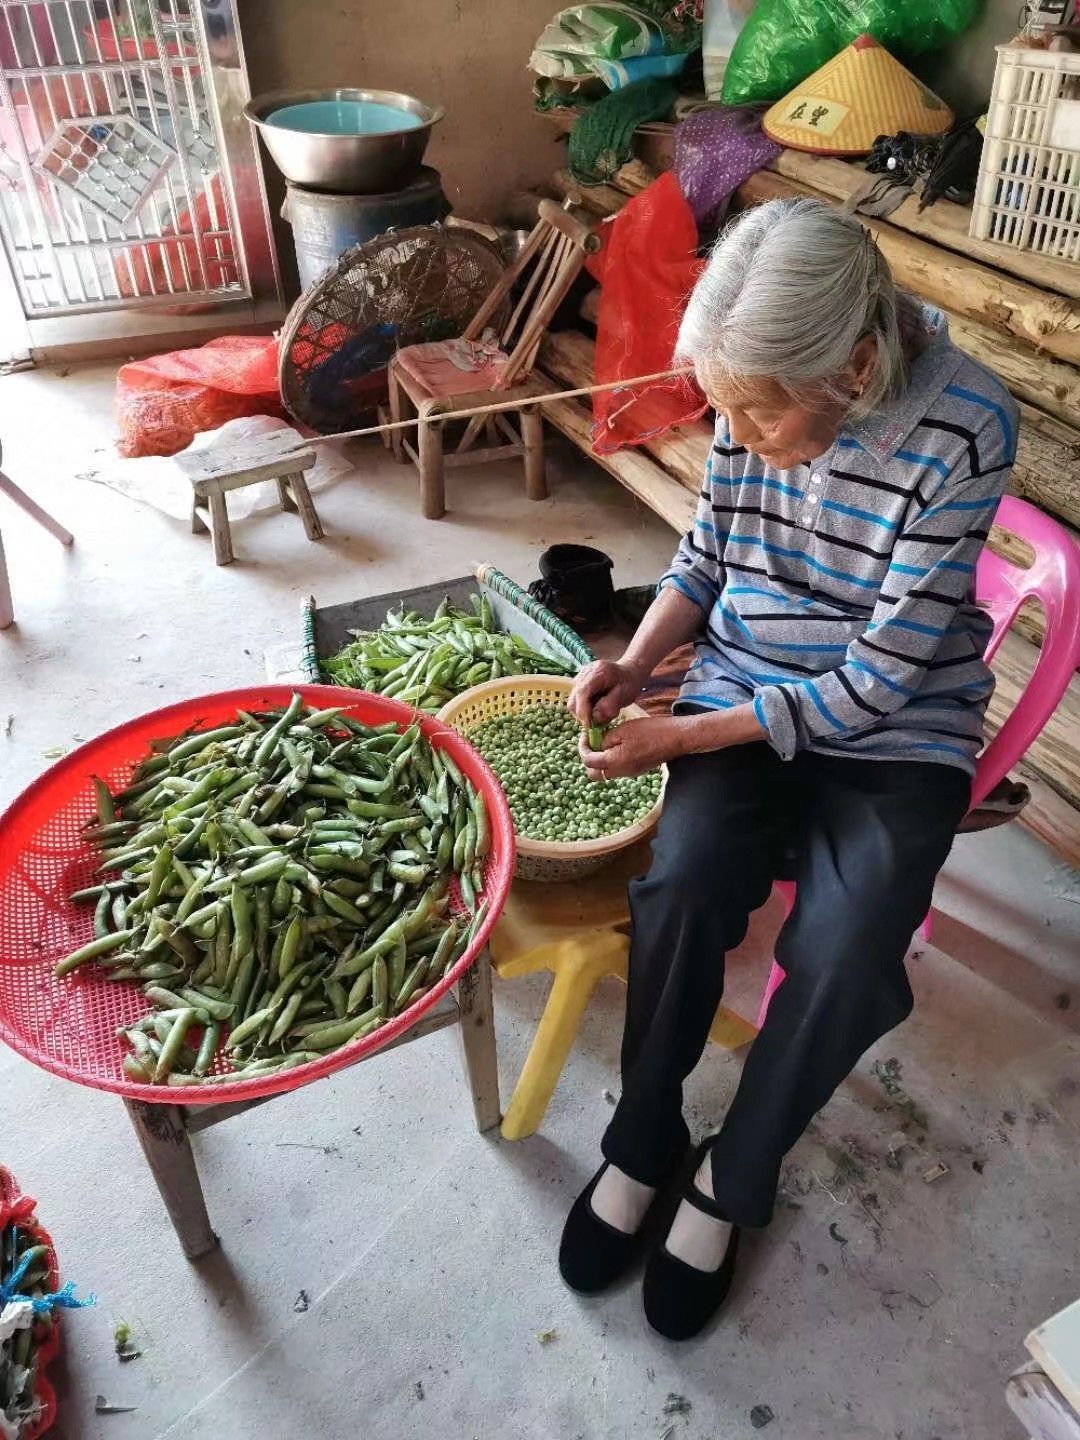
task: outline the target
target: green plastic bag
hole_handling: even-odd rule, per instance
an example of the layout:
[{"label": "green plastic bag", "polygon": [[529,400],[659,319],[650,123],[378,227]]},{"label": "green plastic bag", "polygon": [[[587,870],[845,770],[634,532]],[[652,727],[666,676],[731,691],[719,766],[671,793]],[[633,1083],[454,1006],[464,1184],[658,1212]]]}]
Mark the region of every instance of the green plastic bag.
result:
[{"label": "green plastic bag", "polygon": [[969,27],[982,9],[981,0],[835,0],[760,0],[736,39],[724,76],[722,98],[727,106],[769,102],[780,99],[861,35],[868,33],[900,60],[941,47]]}]

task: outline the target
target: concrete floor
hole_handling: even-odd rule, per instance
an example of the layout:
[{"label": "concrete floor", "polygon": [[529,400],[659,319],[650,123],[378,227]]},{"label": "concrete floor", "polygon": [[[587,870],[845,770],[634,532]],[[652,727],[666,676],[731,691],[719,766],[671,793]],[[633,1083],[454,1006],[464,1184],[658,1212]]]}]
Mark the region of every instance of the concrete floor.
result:
[{"label": "concrete floor", "polygon": [[[218,1127],[195,1142],[222,1251],[194,1268],[183,1260],[118,1100],[53,1078],[4,1050],[1,1158],[37,1197],[69,1276],[101,1303],[67,1319],[61,1435],[69,1440],[363,1435],[366,1440],[737,1440],[760,1429],[789,1440],[951,1440],[1019,1435],[1002,1395],[1029,1328],[1075,1297],[1076,1289],[1080,888],[1020,827],[960,840],[938,888],[939,928],[912,966],[916,1017],[866,1057],[788,1160],[776,1223],[749,1241],[729,1311],[711,1334],[677,1348],[646,1330],[635,1285],[588,1303],[564,1290],[554,1263],[567,1204],[593,1169],[616,1075],[623,989],[602,986],[540,1134],[518,1145],[475,1135],[453,1035],[438,1034]],[[590,536],[615,556],[621,584],[651,581],[672,551],[671,532],[571,452],[556,451],[551,501],[529,506],[514,468],[484,467],[456,478],[445,522],[419,520],[413,478],[374,449],[358,452],[356,476],[320,495],[327,540],[308,545],[295,517],[273,514],[236,526],[237,564],[215,569],[206,537],[77,475],[103,467],[111,438],[111,370],[96,369],[65,377],[34,373],[0,380],[5,467],[77,532],[68,554],[6,506],[1,515],[15,590],[17,626],[0,636],[0,804],[46,767],[48,752],[168,700],[263,678],[263,650],[295,639],[302,595],[330,603],[458,574],[484,558],[527,580],[545,543]],[[503,1096],[509,1095],[545,997],[540,979],[496,987]],[[695,1129],[716,1123],[738,1079],[740,1057],[711,1049],[687,1090]],[[732,993],[748,1010],[761,983],[776,915],[767,906],[733,965]],[[144,1356],[122,1367],[112,1355],[112,1325],[127,1319]],[[913,1104],[927,1117],[922,1141],[895,1149]],[[899,1091],[889,1095],[873,1067],[895,1059]],[[96,1394],[133,1412],[95,1417]],[[932,1184],[922,1177],[940,1161],[949,1171]]]}]

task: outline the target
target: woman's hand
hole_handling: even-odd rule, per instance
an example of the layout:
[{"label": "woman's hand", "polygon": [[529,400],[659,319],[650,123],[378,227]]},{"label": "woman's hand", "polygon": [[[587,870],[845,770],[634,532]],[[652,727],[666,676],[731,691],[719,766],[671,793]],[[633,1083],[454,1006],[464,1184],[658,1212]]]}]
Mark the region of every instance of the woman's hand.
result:
[{"label": "woman's hand", "polygon": [[598,660],[584,667],[577,676],[567,702],[570,711],[585,729],[592,723],[600,725],[610,723],[624,707],[635,702],[645,681],[639,670],[623,661]]},{"label": "woman's hand", "polygon": [[606,733],[603,750],[595,751],[589,748],[587,734],[583,734],[579,743],[579,752],[590,778],[599,780],[634,777],[652,770],[684,753],[684,734],[687,721],[673,716],[658,716],[626,721]]}]

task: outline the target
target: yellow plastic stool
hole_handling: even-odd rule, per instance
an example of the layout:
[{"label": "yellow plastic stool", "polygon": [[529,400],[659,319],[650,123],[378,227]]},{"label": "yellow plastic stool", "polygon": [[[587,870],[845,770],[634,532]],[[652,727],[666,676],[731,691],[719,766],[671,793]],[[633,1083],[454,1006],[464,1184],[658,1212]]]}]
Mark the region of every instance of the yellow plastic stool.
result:
[{"label": "yellow plastic stool", "polygon": [[[584,1011],[598,982],[607,975],[626,980],[629,945],[627,884],[649,867],[648,843],[632,848],[593,876],[562,884],[516,881],[491,939],[490,950],[495,970],[504,980],[545,969],[554,975],[552,987],[524,1066],[502,1122],[501,1133],[508,1140],[524,1139],[539,1127],[577,1033]],[[721,1004],[710,1029],[710,1040],[734,1050],[754,1038],[756,1027]]]}]

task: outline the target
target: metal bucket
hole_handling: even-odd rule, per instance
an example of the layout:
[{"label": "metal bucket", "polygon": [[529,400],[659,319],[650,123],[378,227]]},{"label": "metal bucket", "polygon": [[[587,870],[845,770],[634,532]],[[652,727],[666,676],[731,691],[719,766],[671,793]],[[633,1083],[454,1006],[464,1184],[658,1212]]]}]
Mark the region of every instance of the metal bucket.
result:
[{"label": "metal bucket", "polygon": [[450,208],[442,189],[439,172],[430,167],[422,167],[416,178],[402,189],[378,195],[342,195],[317,192],[289,183],[281,214],[291,227],[302,289],[306,291],[349,249],[391,229],[434,223],[445,218]]},{"label": "metal bucket", "polygon": [[[285,91],[256,95],[244,108],[245,115],[260,129],[264,143],[288,182],[313,190],[342,194],[379,194],[411,180],[419,169],[433,127],[443,118],[444,111],[403,93],[377,90],[340,88],[331,90]],[[362,106],[367,104],[402,114],[402,128],[356,133],[347,130],[321,131],[295,127],[289,113],[306,107]]]}]

